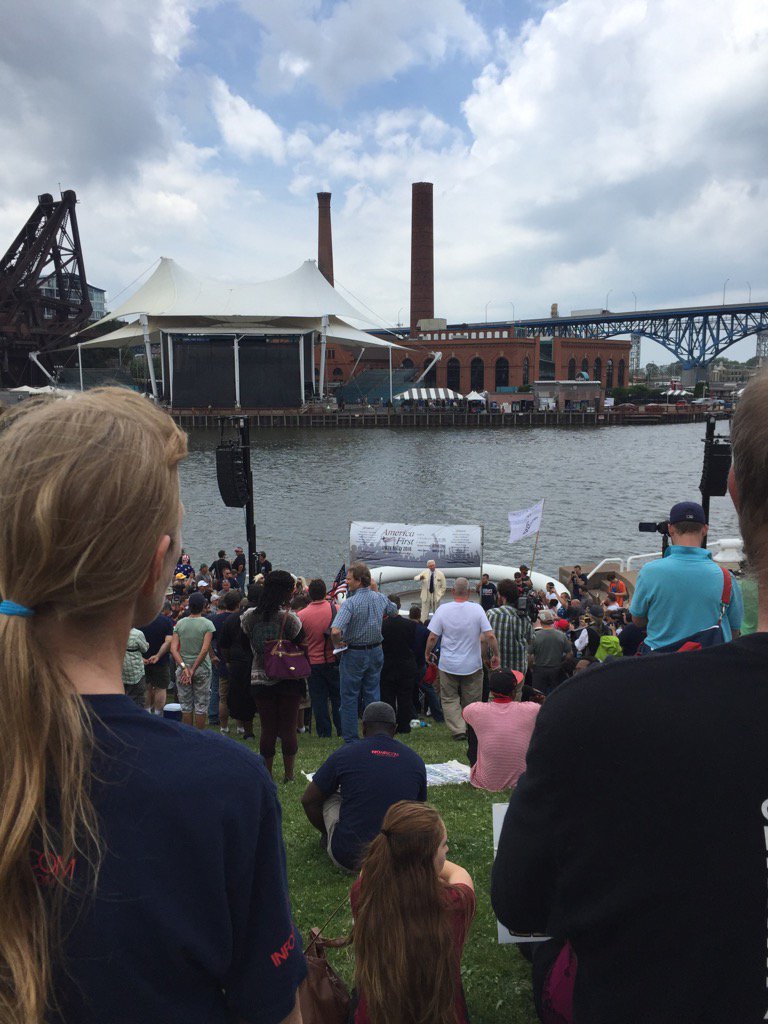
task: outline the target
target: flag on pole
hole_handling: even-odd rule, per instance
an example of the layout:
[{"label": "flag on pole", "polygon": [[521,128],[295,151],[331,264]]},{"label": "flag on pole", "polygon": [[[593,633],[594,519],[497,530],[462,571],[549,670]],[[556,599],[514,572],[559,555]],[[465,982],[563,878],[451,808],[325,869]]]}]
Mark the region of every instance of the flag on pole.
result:
[{"label": "flag on pole", "polygon": [[339,597],[346,596],[347,590],[347,583],[346,579],[347,573],[345,562],[337,574],[328,596],[330,600],[334,600]]},{"label": "flag on pole", "polygon": [[522,539],[538,533],[540,529],[543,513],[544,500],[543,499],[530,508],[508,513],[510,530],[509,543],[513,543]]}]

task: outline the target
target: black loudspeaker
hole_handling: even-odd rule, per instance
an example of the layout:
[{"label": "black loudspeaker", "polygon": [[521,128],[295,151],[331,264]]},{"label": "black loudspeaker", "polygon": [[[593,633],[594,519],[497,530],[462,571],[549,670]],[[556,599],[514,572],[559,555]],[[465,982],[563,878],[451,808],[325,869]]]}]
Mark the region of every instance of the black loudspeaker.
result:
[{"label": "black loudspeaker", "polygon": [[731,465],[731,448],[730,441],[706,443],[701,481],[699,487],[701,494],[705,496],[724,496],[727,492],[728,477]]},{"label": "black loudspeaker", "polygon": [[241,508],[245,507],[248,495],[248,491],[242,449],[233,445],[223,445],[216,448],[216,463],[217,481],[221,497],[226,506]]}]

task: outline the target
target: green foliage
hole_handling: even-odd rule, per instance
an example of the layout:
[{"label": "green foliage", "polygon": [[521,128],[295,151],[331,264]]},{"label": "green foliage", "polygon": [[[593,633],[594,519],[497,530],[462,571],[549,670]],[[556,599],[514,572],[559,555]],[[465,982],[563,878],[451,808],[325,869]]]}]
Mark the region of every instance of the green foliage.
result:
[{"label": "green foliage", "polygon": [[[534,1024],[537,1020],[531,995],[530,968],[514,946],[497,944],[497,924],[490,903],[490,875],[493,856],[491,804],[508,802],[509,791],[493,795],[466,785],[429,787],[429,801],[438,809],[446,824],[450,847],[449,858],[465,867],[473,877],[477,895],[477,914],[464,950],[462,973],[472,1024]],[[343,906],[326,931],[330,938],[349,933],[352,917],[345,898],[354,879],[334,867],[319,842],[319,834],[308,822],[299,803],[306,782],[300,771],[313,772],[341,742],[305,734],[300,736],[296,767],[297,782],[277,784],[283,811],[283,832],[287,853],[289,884],[292,907],[300,931],[305,935],[310,927],[321,927],[343,901]],[[444,725],[433,725],[400,738],[419,753],[428,764],[458,759],[466,763],[466,746],[453,741]],[[349,948],[328,953],[330,960],[349,985],[352,981],[354,952]],[[275,778],[282,778],[279,752],[275,759]],[[247,744],[258,750],[258,740]]]}]

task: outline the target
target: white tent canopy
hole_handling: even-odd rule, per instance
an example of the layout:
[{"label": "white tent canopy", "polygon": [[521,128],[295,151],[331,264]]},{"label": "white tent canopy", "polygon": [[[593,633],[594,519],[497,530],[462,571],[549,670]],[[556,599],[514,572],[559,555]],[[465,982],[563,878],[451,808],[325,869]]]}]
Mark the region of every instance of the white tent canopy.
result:
[{"label": "white tent canopy", "polygon": [[232,283],[199,277],[182,268],[172,259],[162,257],[150,278],[128,299],[99,323],[116,318],[123,319],[144,314],[151,318],[204,318],[210,323],[272,320],[285,317],[302,320],[333,316],[372,322],[336,291],[319,271],[314,261],[308,259],[296,271],[277,279],[259,283]]},{"label": "white tent canopy", "polygon": [[[166,321],[148,317],[147,330],[151,336],[159,331],[170,334],[217,336],[231,337],[235,335],[267,335],[271,337],[290,336],[322,331],[322,320],[306,320],[291,326],[276,326],[270,323],[241,320],[235,324],[212,323],[209,327],[198,322],[191,325],[174,319]],[[328,341],[359,347],[400,348],[395,344],[373,336],[333,317],[328,325],[326,333]],[[71,350],[77,347],[86,350],[141,345],[145,339],[142,324],[136,321],[97,338],[70,346]]]},{"label": "white tent canopy", "polygon": [[485,395],[479,393],[473,390],[469,394],[465,396],[467,401],[479,401],[483,402],[486,400]]},{"label": "white tent canopy", "polygon": [[397,400],[462,400],[463,396],[458,393],[446,388],[414,388],[394,396]]}]

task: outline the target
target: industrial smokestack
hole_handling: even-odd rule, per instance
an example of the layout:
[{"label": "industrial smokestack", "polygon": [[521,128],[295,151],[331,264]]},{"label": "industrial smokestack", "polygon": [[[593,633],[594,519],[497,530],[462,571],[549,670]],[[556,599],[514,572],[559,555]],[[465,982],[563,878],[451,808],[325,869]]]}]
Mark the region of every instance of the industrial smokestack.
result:
[{"label": "industrial smokestack", "polygon": [[317,194],[318,206],[318,268],[329,283],[333,286],[334,282],[332,236],[330,203],[331,205],[331,192],[321,192]]},{"label": "industrial smokestack", "polygon": [[434,319],[434,264],[433,241],[433,184],[428,182],[414,182],[412,186],[411,280],[410,325],[411,336],[417,333],[420,319]]}]

